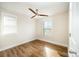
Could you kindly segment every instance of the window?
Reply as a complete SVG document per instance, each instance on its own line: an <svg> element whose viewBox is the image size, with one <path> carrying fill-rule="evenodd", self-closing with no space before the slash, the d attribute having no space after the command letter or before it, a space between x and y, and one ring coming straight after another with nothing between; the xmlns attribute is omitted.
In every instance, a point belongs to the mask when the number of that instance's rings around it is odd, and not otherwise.
<svg viewBox="0 0 79 59"><path fill-rule="evenodd" d="M51 29L52 27L52 22L50 21L45 21L44 24L44 29Z"/></svg>
<svg viewBox="0 0 79 59"><path fill-rule="evenodd" d="M44 32L44 36L47 36L50 32L51 31L53 26L52 21L44 21L43 30Z"/></svg>
<svg viewBox="0 0 79 59"><path fill-rule="evenodd" d="M17 21L16 17L9 16L5 15L3 15L2 18L2 34L7 34L16 33L17 24L16 21L17 23L16 19Z"/></svg>

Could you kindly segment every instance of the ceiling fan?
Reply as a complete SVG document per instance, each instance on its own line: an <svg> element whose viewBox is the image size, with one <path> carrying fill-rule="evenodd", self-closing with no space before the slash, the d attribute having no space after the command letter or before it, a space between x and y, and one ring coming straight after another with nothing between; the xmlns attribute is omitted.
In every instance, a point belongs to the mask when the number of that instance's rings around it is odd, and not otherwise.
<svg viewBox="0 0 79 59"><path fill-rule="evenodd" d="M30 18L33 18L37 16L49 16L45 14L40 14L39 15L38 10L37 8L35 12L33 9L29 8L28 8L31 12L35 14L35 15Z"/></svg>

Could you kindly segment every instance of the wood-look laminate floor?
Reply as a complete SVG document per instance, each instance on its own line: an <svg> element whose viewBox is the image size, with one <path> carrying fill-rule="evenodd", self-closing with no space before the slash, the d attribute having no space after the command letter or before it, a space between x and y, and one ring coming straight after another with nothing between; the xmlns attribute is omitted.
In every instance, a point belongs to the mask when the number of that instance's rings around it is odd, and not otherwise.
<svg viewBox="0 0 79 59"><path fill-rule="evenodd" d="M13 48L8 49L4 51L1 51L0 54L1 57L67 57L68 55L68 49L65 47L53 44L43 41L39 40L36 40L29 42L18 46Z"/></svg>

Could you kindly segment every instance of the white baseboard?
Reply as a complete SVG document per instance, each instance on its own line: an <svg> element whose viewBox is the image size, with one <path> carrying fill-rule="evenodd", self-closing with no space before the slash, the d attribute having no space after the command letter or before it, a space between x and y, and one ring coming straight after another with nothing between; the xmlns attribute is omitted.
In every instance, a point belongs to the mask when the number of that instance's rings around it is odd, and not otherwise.
<svg viewBox="0 0 79 59"><path fill-rule="evenodd" d="M37 39L44 41L51 43L62 46L67 47L69 46L67 45L58 43L47 39L42 37L37 37Z"/></svg>
<svg viewBox="0 0 79 59"><path fill-rule="evenodd" d="M33 38L29 39L27 42L27 40L22 42L19 42L16 44L11 45L4 48L1 48L0 51L2 51L15 47L28 42L35 40L35 38Z"/></svg>

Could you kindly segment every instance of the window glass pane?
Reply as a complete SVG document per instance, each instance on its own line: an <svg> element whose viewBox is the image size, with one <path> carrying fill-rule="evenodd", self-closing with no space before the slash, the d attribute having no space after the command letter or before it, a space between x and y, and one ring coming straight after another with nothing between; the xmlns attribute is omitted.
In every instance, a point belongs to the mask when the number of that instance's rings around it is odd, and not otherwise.
<svg viewBox="0 0 79 59"><path fill-rule="evenodd" d="M47 29L53 28L52 27L52 22L50 21L45 21L44 24L44 29L48 28Z"/></svg>
<svg viewBox="0 0 79 59"><path fill-rule="evenodd" d="M48 34L50 30L46 30L45 28L44 33L45 31L45 36L48 36Z"/></svg>
<svg viewBox="0 0 79 59"><path fill-rule="evenodd" d="M52 21L45 21L43 26L45 27L43 28L44 34L45 36L49 36L49 32L50 34L53 26Z"/></svg>

